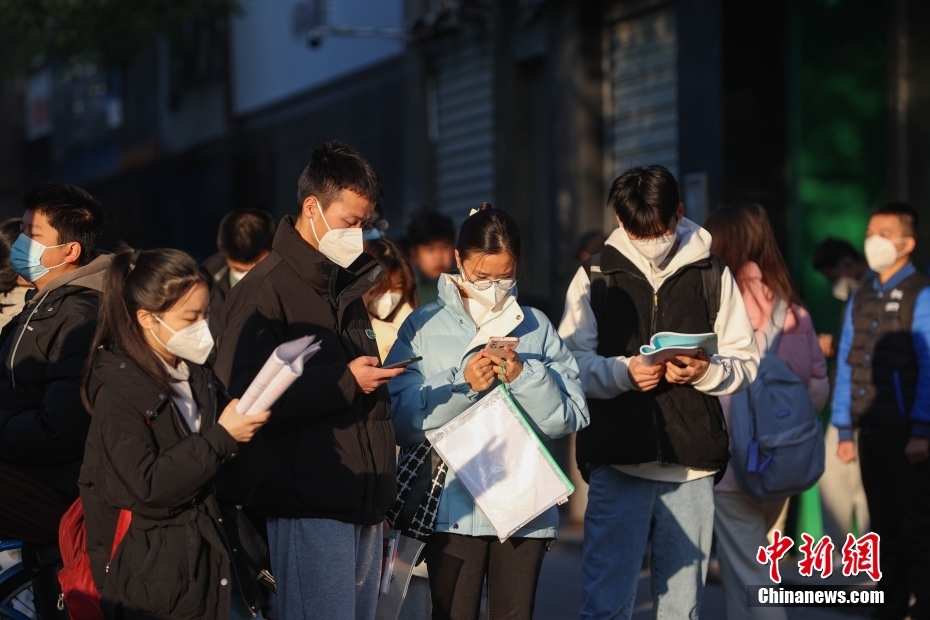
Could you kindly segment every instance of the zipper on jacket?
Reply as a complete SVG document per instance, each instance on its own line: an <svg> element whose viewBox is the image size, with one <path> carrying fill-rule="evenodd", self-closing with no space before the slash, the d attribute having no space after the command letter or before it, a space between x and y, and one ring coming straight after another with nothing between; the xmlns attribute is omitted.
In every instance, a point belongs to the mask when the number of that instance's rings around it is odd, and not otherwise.
<svg viewBox="0 0 930 620"><path fill-rule="evenodd" d="M49 295L51 291L47 291L43 297L38 302L33 310L28 316L18 338L17 339L12 352L10 362L10 371L12 387L16 388L15 367L15 361L18 348L24 335L29 326L29 324L32 319L37 313L39 309Z"/></svg>

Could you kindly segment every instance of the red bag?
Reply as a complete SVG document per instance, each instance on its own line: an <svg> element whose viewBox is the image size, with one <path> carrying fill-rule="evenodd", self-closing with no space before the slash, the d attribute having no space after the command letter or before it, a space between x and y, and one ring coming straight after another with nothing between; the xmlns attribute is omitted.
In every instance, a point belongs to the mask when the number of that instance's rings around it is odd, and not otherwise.
<svg viewBox="0 0 930 620"><path fill-rule="evenodd" d="M59 544L64 566L59 572L58 577L63 593L59 603L59 608L67 607L71 620L105 620L100 605L100 596L92 576L89 557L86 552L86 535L83 506L79 497L61 519L59 530ZM120 509L110 559L115 556L116 551L129 529L132 516L131 510Z"/></svg>

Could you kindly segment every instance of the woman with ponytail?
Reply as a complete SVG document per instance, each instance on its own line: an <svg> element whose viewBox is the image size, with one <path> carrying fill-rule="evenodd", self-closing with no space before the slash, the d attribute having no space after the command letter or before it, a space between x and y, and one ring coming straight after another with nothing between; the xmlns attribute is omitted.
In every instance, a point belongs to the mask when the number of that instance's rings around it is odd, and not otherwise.
<svg viewBox="0 0 930 620"><path fill-rule="evenodd" d="M556 535L559 518L555 505L500 544L493 527L454 472L440 466L433 476L441 490L437 508L432 489L421 498L404 498L404 460L415 461L430 449L425 434L448 423L504 382L543 442L559 438L587 426L589 415L575 359L543 312L517 304L516 277L521 255L521 236L515 221L505 212L485 202L463 222L455 251L459 274L444 274L439 279L439 299L414 311L404 323L385 364L420 356L424 359L407 366L405 371L388 384L392 399L392 415L398 444L402 447L398 500L388 516L390 522L404 503L416 500L428 516L412 534L426 541L425 556L430 582L434 619L478 618L483 586L487 580L489 615L517 620L532 618L537 584L543 558ZM491 337L519 337L496 356L485 348Z"/></svg>
<svg viewBox="0 0 930 620"><path fill-rule="evenodd" d="M251 617L261 604L257 578L267 552L261 539L233 506L245 504L251 491L248 475L232 475L231 467L258 455L246 454L245 446L271 415L244 416L235 411L236 400L230 402L218 392L212 370L202 365L214 344L206 322L209 306L209 282L191 257L175 249L123 251L115 256L109 270L92 352L85 369L81 395L92 419L79 483L87 533L86 551L107 618L210 618ZM115 549L111 549L117 524L127 512L132 514L128 532Z"/></svg>

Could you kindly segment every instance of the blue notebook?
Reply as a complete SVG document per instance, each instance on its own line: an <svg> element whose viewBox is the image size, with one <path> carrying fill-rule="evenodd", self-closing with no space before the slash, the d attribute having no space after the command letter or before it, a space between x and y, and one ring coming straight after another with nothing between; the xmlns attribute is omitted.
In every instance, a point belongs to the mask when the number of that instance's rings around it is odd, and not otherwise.
<svg viewBox="0 0 930 620"><path fill-rule="evenodd" d="M709 357L718 354L718 341L716 333L692 334L687 334L671 332L662 332L654 335L650 340L650 344L644 345L640 348L643 364L649 366L661 364L678 355L685 355L692 356L696 355L698 350L703 349Z"/></svg>

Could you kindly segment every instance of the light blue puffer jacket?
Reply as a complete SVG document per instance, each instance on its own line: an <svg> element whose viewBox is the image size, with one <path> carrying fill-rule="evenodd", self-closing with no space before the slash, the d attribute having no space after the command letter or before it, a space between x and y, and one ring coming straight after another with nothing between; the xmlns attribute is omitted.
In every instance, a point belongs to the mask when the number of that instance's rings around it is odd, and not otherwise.
<svg viewBox="0 0 930 620"><path fill-rule="evenodd" d="M421 307L407 318L385 364L418 356L424 357L388 384L392 399L391 411L399 446L409 446L423 441L427 432L443 426L470 407L484 395L472 391L464 379L464 368L469 358L484 346L491 336L517 336L521 340L515 349L524 363L523 371L510 386L511 394L527 415L534 429L543 441L555 439L580 430L589 423L589 415L575 359L544 314L534 308L521 308L512 297L503 310L479 329L467 313L451 276L441 276L438 301ZM436 531L475 536L493 536L497 533L451 469L447 475L438 510ZM552 507L515 533L516 537L555 538L558 524L558 508Z"/></svg>

